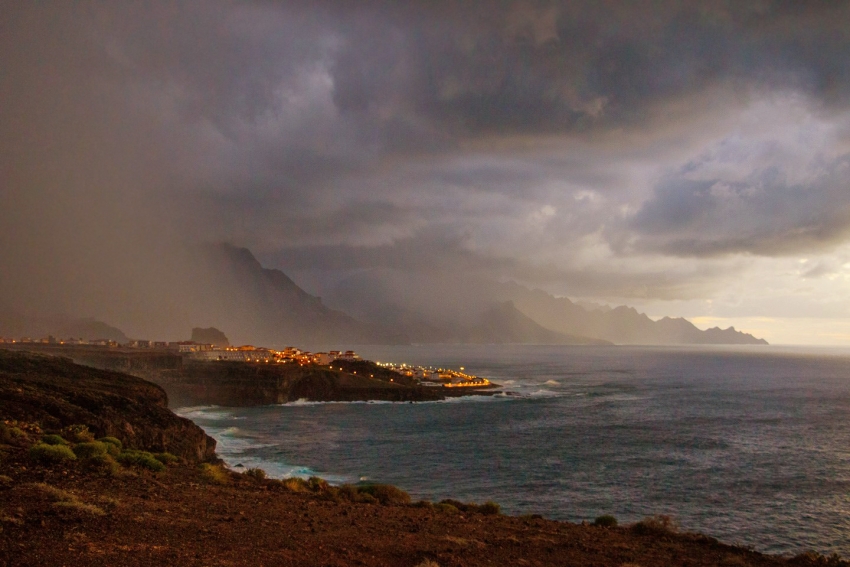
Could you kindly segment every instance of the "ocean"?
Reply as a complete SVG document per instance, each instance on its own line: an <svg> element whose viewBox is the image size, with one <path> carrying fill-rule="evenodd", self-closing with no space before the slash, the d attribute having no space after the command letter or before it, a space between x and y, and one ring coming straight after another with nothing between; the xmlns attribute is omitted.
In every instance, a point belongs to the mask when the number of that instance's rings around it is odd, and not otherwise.
<svg viewBox="0 0 850 567"><path fill-rule="evenodd" d="M581 522L612 513L623 525L657 513L671 515L683 530L696 531L764 552L788 554L811 550L850 557L850 350L772 347L616 347L465 345L361 346L357 352L370 360L459 368L501 384L510 395L478 396L428 403L299 403L249 408L199 407L176 410L194 421L218 441L218 454L232 467L261 467L274 477L317 475L336 483L365 481L395 484L416 499L497 502L509 514L541 514L548 518Z"/></svg>

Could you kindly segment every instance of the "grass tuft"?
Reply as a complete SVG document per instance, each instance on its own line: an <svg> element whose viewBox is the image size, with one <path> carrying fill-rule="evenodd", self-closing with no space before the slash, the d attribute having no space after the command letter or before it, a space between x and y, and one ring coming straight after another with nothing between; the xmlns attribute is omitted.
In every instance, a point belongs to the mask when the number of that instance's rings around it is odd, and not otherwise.
<svg viewBox="0 0 850 567"><path fill-rule="evenodd" d="M54 501L76 501L78 500L77 496L70 492L45 483L35 483L28 485L45 494Z"/></svg>

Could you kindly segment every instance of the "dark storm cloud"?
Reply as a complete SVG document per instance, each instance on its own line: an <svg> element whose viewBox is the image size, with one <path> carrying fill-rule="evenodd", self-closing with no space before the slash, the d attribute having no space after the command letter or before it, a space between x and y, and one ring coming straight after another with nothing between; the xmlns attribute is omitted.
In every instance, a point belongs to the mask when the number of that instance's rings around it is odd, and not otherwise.
<svg viewBox="0 0 850 567"><path fill-rule="evenodd" d="M766 164L754 166L747 177L693 176L679 172L677 146L696 147L713 135L687 131L660 143L652 136L722 115L721 108L702 106L698 98L716 90L739 97L736 110L764 92L792 90L827 119L847 110L850 95L849 2L654 2L651 10L636 2L458 1L427 2L161 2L138 4L0 2L0 98L0 255L5 272L0 291L29 305L117 317L129 297L148 297L144 283L163 278L157 266L167 252L189 241L226 240L258 250L268 258L298 257L298 269L358 268L334 258L343 252L367 266L445 270L464 266L488 276L550 280L565 288L666 294L680 284L696 290L704 273L665 283L654 266L618 278L590 261L577 262L586 247L609 244L623 257L648 253L698 257L722 253L778 254L828 247L845 238L850 224L841 177L847 159L826 151L820 173L801 180L771 176ZM656 161L672 171L652 194L628 183L636 162Z"/></svg>
<svg viewBox="0 0 850 567"><path fill-rule="evenodd" d="M789 181L780 168L776 167L751 172L745 180L732 182L722 179L688 179L686 170L665 180L657 189L654 196L630 219L629 227L638 235L634 247L640 250L655 250L668 254L684 256L707 256L745 252L766 255L783 255L827 247L845 240L850 232L850 187L847 182L850 171L850 155L846 155L822 164L802 183Z"/></svg>

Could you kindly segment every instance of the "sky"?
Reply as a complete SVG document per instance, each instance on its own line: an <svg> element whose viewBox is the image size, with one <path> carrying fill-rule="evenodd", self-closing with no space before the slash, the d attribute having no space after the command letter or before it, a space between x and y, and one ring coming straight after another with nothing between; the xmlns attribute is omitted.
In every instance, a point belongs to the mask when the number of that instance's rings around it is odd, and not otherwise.
<svg viewBox="0 0 850 567"><path fill-rule="evenodd" d="M774 343L848 345L850 335L850 3L841 1L556 1L164 2L0 2L0 297L8 306L120 319L153 282L171 278L185 244L223 241L250 248L266 266L280 268L311 293L322 294L351 274L383 270L410 274L461 273L518 283L575 299L634 306L652 316L685 316L702 328L732 325Z"/></svg>

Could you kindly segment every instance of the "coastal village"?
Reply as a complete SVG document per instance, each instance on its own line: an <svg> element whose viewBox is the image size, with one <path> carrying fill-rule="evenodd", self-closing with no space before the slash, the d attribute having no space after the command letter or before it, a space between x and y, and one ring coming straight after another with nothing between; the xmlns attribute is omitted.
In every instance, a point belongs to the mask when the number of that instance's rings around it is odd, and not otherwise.
<svg viewBox="0 0 850 567"><path fill-rule="evenodd" d="M84 346L114 348L156 350L165 350L180 354L189 360L205 362L229 362L287 364L326 366L333 370L335 362L345 363L362 360L358 354L351 350L330 350L326 352L311 352L290 346L277 350L249 345L236 346L223 346L193 341L180 341L174 342L142 340L134 340L121 344L114 340L100 339L89 340L72 338L61 340L51 336L39 339L25 338L16 339L0 337L0 344L30 344ZM458 370L376 361L375 364L421 386L452 388L491 386L491 382L487 379L466 373L463 366Z"/></svg>

